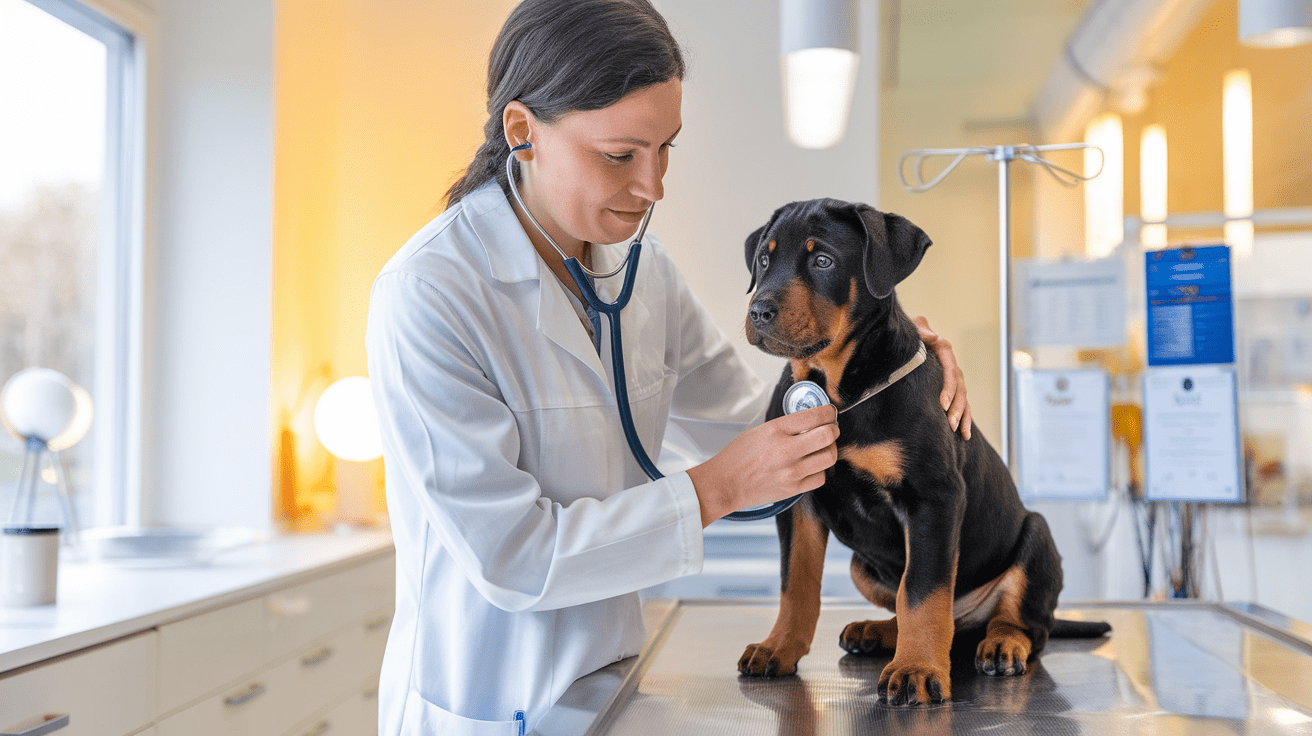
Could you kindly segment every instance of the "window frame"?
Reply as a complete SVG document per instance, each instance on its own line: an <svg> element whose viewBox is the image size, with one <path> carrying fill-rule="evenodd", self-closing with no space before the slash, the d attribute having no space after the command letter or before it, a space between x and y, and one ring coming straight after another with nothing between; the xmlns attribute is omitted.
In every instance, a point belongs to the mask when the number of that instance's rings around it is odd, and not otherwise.
<svg viewBox="0 0 1312 736"><path fill-rule="evenodd" d="M95 415L91 430L94 438L92 512L86 526L137 524L141 521L141 464L143 277L144 257L146 86L144 44L136 31L97 8L75 0L26 0L28 3L103 43L106 48L105 141L97 249L95 309L95 372L92 390Z"/></svg>

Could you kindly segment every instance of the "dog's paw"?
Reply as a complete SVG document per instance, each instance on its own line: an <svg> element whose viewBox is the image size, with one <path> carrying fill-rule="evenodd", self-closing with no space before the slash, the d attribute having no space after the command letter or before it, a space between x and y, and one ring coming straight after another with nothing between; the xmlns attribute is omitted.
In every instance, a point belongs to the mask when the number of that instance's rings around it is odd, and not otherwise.
<svg viewBox="0 0 1312 736"><path fill-rule="evenodd" d="M880 701L892 705L906 705L940 703L951 699L949 664L945 662L938 664L921 661L901 661L895 657L884 669L880 676L877 690Z"/></svg>
<svg viewBox="0 0 1312 736"><path fill-rule="evenodd" d="M773 646L768 642L749 645L738 662L738 670L740 674L755 677L769 677L793 675L797 672L797 663L806 652L804 646L793 644L794 645Z"/></svg>
<svg viewBox="0 0 1312 736"><path fill-rule="evenodd" d="M885 621L859 621L847 625L840 636L840 648L849 653L863 655L891 653L895 651L897 634L897 628L894 620Z"/></svg>
<svg viewBox="0 0 1312 736"><path fill-rule="evenodd" d="M991 634L978 645L976 656L976 668L981 673L992 676L1011 676L1024 674L1027 670L1027 662L1031 649L1031 643L1028 637L1018 632L1010 632L1006 634Z"/></svg>

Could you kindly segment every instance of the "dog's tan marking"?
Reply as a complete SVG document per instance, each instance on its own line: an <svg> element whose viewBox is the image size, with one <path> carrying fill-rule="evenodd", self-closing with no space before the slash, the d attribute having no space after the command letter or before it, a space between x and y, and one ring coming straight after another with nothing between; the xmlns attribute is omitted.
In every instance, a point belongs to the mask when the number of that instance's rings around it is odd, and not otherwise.
<svg viewBox="0 0 1312 736"><path fill-rule="evenodd" d="M896 441L889 440L871 445L847 446L839 448L839 459L848 462L859 472L872 478L882 485L889 486L899 484L904 476L904 464L905 458L901 444Z"/></svg>
<svg viewBox="0 0 1312 736"><path fill-rule="evenodd" d="M812 252L815 247L815 240L808 240L806 243L806 248L808 252Z"/></svg>
<svg viewBox="0 0 1312 736"><path fill-rule="evenodd" d="M829 534L827 528L799 506L794 507L791 543L789 549L787 587L781 592L780 608L774 627L765 641L747 647L739 662L739 672L751 675L787 675L795 673L798 660L809 651L820 612L820 599L825 551Z"/></svg>
<svg viewBox="0 0 1312 736"><path fill-rule="evenodd" d="M1030 628L1024 624L1020 611L1021 605L1028 583L1027 576L1022 568L1013 566L997 580L1005 580L998 595L986 628L986 637L977 648L977 666L989 659L997 663L998 670L994 674L1023 674L1026 669L1026 664L1032 649L1032 644L1027 632Z"/></svg>
<svg viewBox="0 0 1312 736"><path fill-rule="evenodd" d="M772 240L768 242L768 252L773 253L777 246L777 240Z"/></svg>
<svg viewBox="0 0 1312 736"><path fill-rule="evenodd" d="M871 603L891 611L896 611L896 591L871 579L860 562L854 557L851 563L851 576L858 591Z"/></svg>
<svg viewBox="0 0 1312 736"><path fill-rule="evenodd" d="M927 702L932 696L932 685L937 685L938 694L946 701L951 698L949 653L954 632L952 616L952 598L953 582L949 581L935 590L916 606L912 606L908 601L904 576L897 595L897 609L898 631L895 656L880 675L879 690L887 693L890 702L897 702L903 687L907 688L904 698L910 699L914 695L914 702Z"/></svg>
<svg viewBox="0 0 1312 736"><path fill-rule="evenodd" d="M983 625L990 620L1004 598L1013 598L1018 602L1023 595L1025 586L1025 576L1023 570L1013 566L997 577L985 583L955 600L953 606L953 617L957 627L963 629Z"/></svg>

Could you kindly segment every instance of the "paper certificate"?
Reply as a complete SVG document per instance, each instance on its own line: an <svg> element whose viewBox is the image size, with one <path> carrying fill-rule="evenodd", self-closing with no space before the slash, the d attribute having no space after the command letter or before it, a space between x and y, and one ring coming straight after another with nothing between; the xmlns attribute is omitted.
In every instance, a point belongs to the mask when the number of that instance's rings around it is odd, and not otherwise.
<svg viewBox="0 0 1312 736"><path fill-rule="evenodd" d="M1091 261L1031 261L1022 263L1020 283L1023 315L1022 344L1032 347L1049 346L1077 346L1087 348L1118 347L1126 342L1126 310L1125 263L1120 257Z"/></svg>
<svg viewBox="0 0 1312 736"><path fill-rule="evenodd" d="M1165 368L1151 370L1144 378L1144 435L1147 483L1145 498L1151 500L1238 502L1242 500L1235 375L1232 370L1213 367Z"/></svg>
<svg viewBox="0 0 1312 736"><path fill-rule="evenodd" d="M1019 486L1023 498L1082 500L1104 499L1109 493L1109 383L1105 372L1098 370L1025 370L1017 373L1017 390L1020 426Z"/></svg>

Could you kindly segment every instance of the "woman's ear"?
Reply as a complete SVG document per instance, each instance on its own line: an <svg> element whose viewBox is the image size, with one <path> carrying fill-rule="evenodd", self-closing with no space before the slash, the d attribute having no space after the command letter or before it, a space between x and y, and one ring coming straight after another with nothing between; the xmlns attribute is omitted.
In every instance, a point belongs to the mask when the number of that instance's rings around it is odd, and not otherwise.
<svg viewBox="0 0 1312 736"><path fill-rule="evenodd" d="M513 100L503 108L503 128L507 143L512 148L532 140L533 127L536 121L530 110L521 101ZM517 158L520 162L531 160L533 153L532 148L516 153Z"/></svg>

